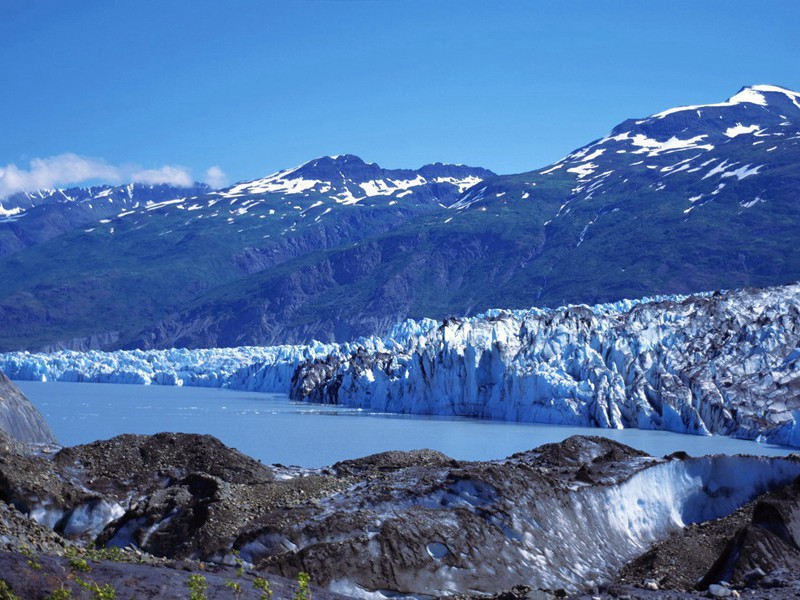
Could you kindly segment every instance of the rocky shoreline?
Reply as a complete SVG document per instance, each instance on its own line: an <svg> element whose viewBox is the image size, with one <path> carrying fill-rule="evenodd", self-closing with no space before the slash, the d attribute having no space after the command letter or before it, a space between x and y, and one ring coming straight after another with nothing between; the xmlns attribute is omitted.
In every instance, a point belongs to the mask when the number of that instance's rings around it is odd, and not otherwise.
<svg viewBox="0 0 800 600"><path fill-rule="evenodd" d="M20 598L44 598L64 588L75 598L190 598L190 582L204 586L207 598L264 598L255 582L268 581L275 598L297 598L299 573L309 573L315 598L357 597L636 598L685 598L701 596L769 598L793 597L800 588L800 457L690 456L680 453L659 459L605 438L579 436L491 462L459 462L435 451L387 452L310 470L264 465L209 436L165 433L150 436L124 435L86 445L59 449L45 435L38 445L18 441L42 425L34 418L4 431L0 467L0 579ZM35 409L16 396L16 407L35 417Z"/></svg>

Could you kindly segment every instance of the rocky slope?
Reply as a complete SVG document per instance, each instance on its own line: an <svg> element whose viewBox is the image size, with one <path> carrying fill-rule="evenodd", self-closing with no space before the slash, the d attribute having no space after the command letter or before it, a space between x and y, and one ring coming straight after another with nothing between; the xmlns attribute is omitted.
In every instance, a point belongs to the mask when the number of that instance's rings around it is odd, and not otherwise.
<svg viewBox="0 0 800 600"><path fill-rule="evenodd" d="M763 579L766 574L778 571L800 573L800 532L797 525L800 514L800 482L796 481L789 485L762 496L731 514L715 521L693 525L675 533L626 566L617 576L619 582L638 582L650 577L666 588L691 590L696 586L702 589L722 579L737 586Z"/></svg>
<svg viewBox="0 0 800 600"><path fill-rule="evenodd" d="M139 585L159 580L177 587L186 577L164 571L111 565L108 559L142 556L145 563L184 568L194 573L199 561L233 565L241 556L245 570L283 583L305 570L322 588L352 596L496 593L517 585L577 591L608 584L620 568L660 544L679 544L688 526L722 518L717 527L736 543L737 561L731 572L727 545L695 569L706 585L732 573L734 586L745 580L735 574L758 566L766 571L793 564L792 535L800 463L797 459L736 456L690 457L678 455L657 459L603 438L573 438L500 460L482 463L458 462L433 451L391 452L342 462L325 469L305 471L262 465L204 435L161 434L154 436L124 436L41 456L8 452L0 456L0 499L28 517L22 520L7 509L0 510L0 528L11 551L33 540L47 572L63 569L63 556L86 544L130 547L134 553L87 555L99 565L91 573L104 577L117 574ZM737 533L743 522L735 512L768 491L753 508L753 527L768 527L771 537ZM0 554L19 584L26 563ZM765 540L775 540L768 553L757 553ZM64 541L58 542L41 528L53 529ZM637 576L651 578L651 572L636 566Z"/></svg>
<svg viewBox="0 0 800 600"><path fill-rule="evenodd" d="M674 533L628 564L616 575L614 584L602 586L594 595L603 598L615 598L626 595L632 598L648 598L647 592L636 588L647 582L647 587L665 597L696 597L696 589L711 597L733 597L735 592L747 598L796 598L800 585L796 575L800 572L800 531L797 526L800 515L800 481L796 480L789 485L764 495L727 516L716 520L691 525ZM668 590L678 590L686 593L673 595Z"/></svg>
<svg viewBox="0 0 800 600"><path fill-rule="evenodd" d="M0 434L8 439L24 444L55 444L56 440L46 421L39 412L22 393L8 378L4 373L0 370Z"/></svg>

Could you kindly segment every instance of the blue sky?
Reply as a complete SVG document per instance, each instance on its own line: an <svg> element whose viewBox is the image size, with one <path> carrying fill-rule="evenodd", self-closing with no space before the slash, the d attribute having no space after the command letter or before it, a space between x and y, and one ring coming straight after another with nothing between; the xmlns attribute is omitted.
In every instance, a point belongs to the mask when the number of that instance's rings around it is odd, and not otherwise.
<svg viewBox="0 0 800 600"><path fill-rule="evenodd" d="M353 153L387 167L414 167L437 160L485 166L501 173L519 172L545 165L604 133L624 118L644 116L674 105L721 101L748 83L773 83L800 90L800 2L714 0L503 2L385 0L243 1L0 0L0 60L3 67L0 109L0 178L40 183L84 175L110 180L185 177L204 179L210 166L213 181L250 179L327 154ZM89 167L76 173L70 160L84 160Z"/></svg>

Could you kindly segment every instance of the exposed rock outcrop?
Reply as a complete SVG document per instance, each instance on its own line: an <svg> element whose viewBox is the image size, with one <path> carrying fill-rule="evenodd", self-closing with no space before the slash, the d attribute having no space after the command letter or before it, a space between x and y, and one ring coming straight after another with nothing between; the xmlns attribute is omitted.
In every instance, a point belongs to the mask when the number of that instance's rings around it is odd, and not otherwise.
<svg viewBox="0 0 800 600"><path fill-rule="evenodd" d="M24 395L8 378L4 373L0 370L0 433L17 442L25 444L54 444L56 440L50 428L43 417Z"/></svg>
<svg viewBox="0 0 800 600"><path fill-rule="evenodd" d="M735 456L690 457L681 453L658 459L602 437L576 437L491 462L459 462L435 451L389 452L341 462L324 469L308 470L263 465L209 436L164 433L153 436L126 435L49 454L29 455L12 450L0 455L0 499L14 507L0 510L0 540L9 551L29 543L53 560L77 544L130 548L146 557L161 557L173 567L183 561L234 565L238 559L261 574L292 579L302 570L326 590L351 596L436 596L468 593L506 597L504 590L537 598L559 588L574 593L610 585L629 587L639 579L657 577L657 586L684 589L701 578L705 587L726 578L734 585L763 585L747 579L756 567L767 573L796 568L800 560L796 527L800 510L800 459ZM674 548L683 561L702 554L677 577L665 577L658 557L669 555L663 548ZM144 573L127 566L98 568L98 575L116 573L135 579ZM164 574L164 585L177 585L174 575Z"/></svg>

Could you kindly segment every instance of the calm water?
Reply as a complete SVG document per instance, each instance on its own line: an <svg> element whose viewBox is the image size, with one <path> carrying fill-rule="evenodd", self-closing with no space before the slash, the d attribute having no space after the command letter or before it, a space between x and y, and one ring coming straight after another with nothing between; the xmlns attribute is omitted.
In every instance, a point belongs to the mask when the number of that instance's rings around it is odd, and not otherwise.
<svg viewBox="0 0 800 600"><path fill-rule="evenodd" d="M46 383L21 381L16 383L46 417L60 442L65 445L81 444L123 433L151 434L162 431L172 431L213 434L227 444L267 463L279 463L314 467L381 451L432 448L458 459L479 460L499 458L577 434L603 435L658 456L682 449L695 456L712 453L788 454L791 449L720 437L693 436L653 431L597 429L483 421L468 419L388 415L337 407L292 403L287 396L203 388L109 384Z"/></svg>

